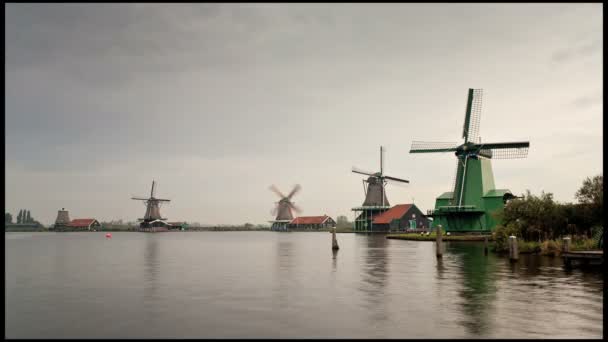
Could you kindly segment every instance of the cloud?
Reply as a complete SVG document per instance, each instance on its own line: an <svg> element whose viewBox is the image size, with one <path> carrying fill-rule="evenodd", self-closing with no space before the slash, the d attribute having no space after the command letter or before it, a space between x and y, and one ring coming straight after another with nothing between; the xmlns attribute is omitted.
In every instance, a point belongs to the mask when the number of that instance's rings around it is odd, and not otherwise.
<svg viewBox="0 0 608 342"><path fill-rule="evenodd" d="M543 164L532 172L511 172L516 188L532 183L546 186L547 169L562 168L573 159L567 152L559 158L542 158L570 143L565 137L578 139L577 148L589 152L575 160L596 169L601 116L594 90L601 87L602 66L597 43L601 48L601 18L595 6L563 5L371 4L7 4L5 18L7 211L27 205L51 222L61 204L83 213L99 209L94 215L104 218L138 216L142 205L130 204L126 192L148 189L151 178L160 179L175 200L169 208L171 217L208 222L263 222L275 199L266 187L273 182L285 189L297 182L305 186L298 198L307 213L352 214L349 208L363 202L360 178L350 172L351 165L374 170L378 164L378 145L388 146L386 173L412 181L406 188L390 188L391 204L415 199L422 209L432 208L436 195L449 189L454 169L453 155L419 156L407 154L412 140L460 140L467 87L481 87L488 91L481 122L484 141L530 139L533 143L529 160L520 165ZM550 56L569 35L585 38L558 57L580 69L552 68L544 56ZM573 108L586 108L583 114L572 116ZM592 134L592 141L577 138Z"/></svg>
<svg viewBox="0 0 608 342"><path fill-rule="evenodd" d="M595 105L604 103L603 102L603 101L601 93L598 93L590 95L585 95L581 96L570 102L570 106L580 109L584 109L595 106Z"/></svg>
<svg viewBox="0 0 608 342"><path fill-rule="evenodd" d="M570 47L558 50L554 52L552 56L552 60L557 63L563 63L571 61L576 59L588 57L593 55L601 51L602 47L602 40L600 37L599 39L595 39L589 42L589 41L583 43L575 44L575 46Z"/></svg>

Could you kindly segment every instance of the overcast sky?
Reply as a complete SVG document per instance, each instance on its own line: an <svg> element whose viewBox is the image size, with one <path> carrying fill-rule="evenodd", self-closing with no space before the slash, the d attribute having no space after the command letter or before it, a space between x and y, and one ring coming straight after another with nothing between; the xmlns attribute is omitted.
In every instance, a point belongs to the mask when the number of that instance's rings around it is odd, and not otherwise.
<svg viewBox="0 0 608 342"><path fill-rule="evenodd" d="M69 209L71 218L121 219L131 221L143 216L145 206L129 197L149 195L152 178L159 183L157 196L173 200L160 211L171 220L217 224L266 223L277 196L267 188L274 183L286 194L298 183L303 190L293 198L305 215L345 215L353 219L351 208L363 204L362 176L350 172L352 166L373 171L379 170L379 145L386 146L385 174L410 180L409 186L386 186L390 204L415 202L423 211L433 208L435 197L450 189L457 160L453 154L408 154L412 140L460 142L468 88L484 88L480 133L483 142L531 141L527 159L493 160L496 188L506 188L519 195L527 190L552 192L558 201L572 201L584 178L602 173L602 44L602 4L7 4L5 14L6 210L15 216L22 207L44 224L53 224L59 208Z"/></svg>

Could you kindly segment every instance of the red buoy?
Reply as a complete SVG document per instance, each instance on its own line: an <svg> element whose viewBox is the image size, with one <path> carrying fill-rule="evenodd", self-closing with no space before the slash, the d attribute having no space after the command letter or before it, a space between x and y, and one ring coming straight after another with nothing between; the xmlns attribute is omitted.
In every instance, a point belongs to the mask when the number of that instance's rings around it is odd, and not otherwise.
<svg viewBox="0 0 608 342"><path fill-rule="evenodd" d="M106 233L105 237L106 235L106 238L111 238L112 236L112 234L110 233Z"/></svg>

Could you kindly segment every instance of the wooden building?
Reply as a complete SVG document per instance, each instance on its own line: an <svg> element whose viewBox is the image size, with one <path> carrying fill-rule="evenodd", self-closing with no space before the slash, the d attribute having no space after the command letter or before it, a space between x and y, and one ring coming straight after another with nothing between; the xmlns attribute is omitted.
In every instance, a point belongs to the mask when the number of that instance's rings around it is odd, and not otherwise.
<svg viewBox="0 0 608 342"><path fill-rule="evenodd" d="M431 222L428 217L421 212L414 204L400 204L394 206L390 209L377 216L373 220L373 230L376 232L391 232L424 231L428 231L431 225Z"/></svg>
<svg viewBox="0 0 608 342"><path fill-rule="evenodd" d="M304 217L306 216L298 217L294 218L287 226L288 229L308 229L312 230L317 229L324 229L334 227L336 226L336 222L330 217L326 215L321 216L312 216Z"/></svg>
<svg viewBox="0 0 608 342"><path fill-rule="evenodd" d="M180 230L186 227L187 226L185 222L167 222L170 230Z"/></svg>
<svg viewBox="0 0 608 342"><path fill-rule="evenodd" d="M75 219L71 221L67 224L67 228L73 229L92 230L98 230L101 228L101 224L95 219L91 218L87 218L83 219Z"/></svg>

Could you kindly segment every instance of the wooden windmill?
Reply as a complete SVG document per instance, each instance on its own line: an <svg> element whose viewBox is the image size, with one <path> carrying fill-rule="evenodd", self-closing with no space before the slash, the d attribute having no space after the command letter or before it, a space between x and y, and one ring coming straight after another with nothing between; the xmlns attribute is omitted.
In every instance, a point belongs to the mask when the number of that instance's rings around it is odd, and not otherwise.
<svg viewBox="0 0 608 342"><path fill-rule="evenodd" d="M153 231L158 231L165 230L168 225L167 222L161 222L168 219L166 218L162 218L160 213L160 209L161 203L166 202L170 202L169 199L154 198L155 185L155 181L153 179L150 196L149 198L137 197L132 197L133 200L139 200L143 201L146 206L146 210L143 218L137 219L142 222L140 223L140 227L145 229L150 228L166 228L164 229L153 229Z"/></svg>
<svg viewBox="0 0 608 342"><path fill-rule="evenodd" d="M409 181L404 179L388 176L384 172L384 147L380 145L380 171L375 173L364 171L355 167L352 168L352 172L369 176L363 182L363 186L365 195L365 199L361 207L352 208L353 211L362 211L355 220L355 231L373 231L372 222L374 217L389 209L390 205L386 193L385 187L387 183L409 183Z"/></svg>
<svg viewBox="0 0 608 342"><path fill-rule="evenodd" d="M437 197L435 209L428 214L434 218L434 226L441 224L446 231L490 231L497 225L496 214L502 210L506 201L514 197L509 189L495 189L491 159L502 159L525 158L530 145L528 141L490 143L481 143L479 136L479 126L481 113L482 89L469 89L462 137L465 141L461 144L453 143L425 142L413 141L410 153L440 153L453 152L458 160L452 190Z"/></svg>
<svg viewBox="0 0 608 342"><path fill-rule="evenodd" d="M280 199L272 211L272 215L276 215L275 219L272 223L271 230L285 230L288 223L294 219L293 212L301 213L301 211L292 201L293 196L301 189L301 185L295 185L291 192L286 196L275 186L271 184L270 189L272 191L280 197Z"/></svg>

